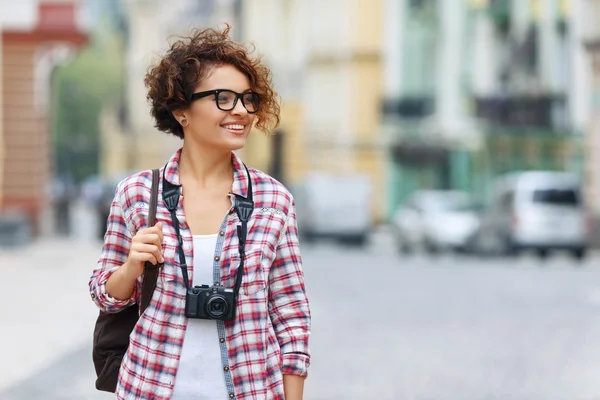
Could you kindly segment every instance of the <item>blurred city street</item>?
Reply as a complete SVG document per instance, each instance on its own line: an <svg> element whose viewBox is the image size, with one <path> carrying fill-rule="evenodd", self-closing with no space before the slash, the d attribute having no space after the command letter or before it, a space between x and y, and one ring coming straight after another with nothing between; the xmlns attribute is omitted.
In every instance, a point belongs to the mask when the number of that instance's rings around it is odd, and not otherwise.
<svg viewBox="0 0 600 400"><path fill-rule="evenodd" d="M305 389L306 400L600 400L600 33L600 0L26 0L17 2L0 1L0 272L1 330L0 400L101 400L115 397L95 390L91 351L93 327L99 312L89 297L88 281L99 256L105 227L118 182L134 173L163 166L179 148L196 146L207 153L228 148L248 165L280 181L293 194L313 322L311 367ZM207 72L233 66L248 79L254 113L243 146L230 143L243 121L229 117L246 107L245 96L228 96L220 105L219 94L239 89L212 84ZM198 42L196 33L211 27L246 47L258 70L251 73L217 51L204 52L213 42ZM272 92L280 96L279 123L263 135L259 129ZM203 109L221 120L177 119L175 114ZM196 43L181 63L160 58ZM168 71L166 78L155 79L168 93L152 89L152 72ZM208 174L192 174L191 188L213 180ZM286 213L282 202L270 201L267 207ZM272 83L259 85L264 68ZM258 184L256 197L273 192ZM203 148L214 140L220 147Z"/></svg>
<svg viewBox="0 0 600 400"><path fill-rule="evenodd" d="M597 377L600 370L600 322L595 316L600 310L600 272L597 253L580 264L561 254L544 261L526 254L514 259L499 258L486 259L450 254L435 257L422 255L398 256L386 232L372 234L365 249L326 243L303 247L307 287L313 311L312 364L306 390L306 399L421 399L442 400L466 399L581 400L597 398L600 388ZM4 400L53 399L109 399L110 395L95 391L90 347L96 311L87 293L87 281L101 246L82 231L68 239L43 240L32 244L25 250L0 251L0 270L8 278L0 282L0 300L4 304L16 304L20 307L3 307L0 317L3 322L2 341L5 345L0 372L0 398ZM91 230L92 221L80 204L74 219Z"/></svg>

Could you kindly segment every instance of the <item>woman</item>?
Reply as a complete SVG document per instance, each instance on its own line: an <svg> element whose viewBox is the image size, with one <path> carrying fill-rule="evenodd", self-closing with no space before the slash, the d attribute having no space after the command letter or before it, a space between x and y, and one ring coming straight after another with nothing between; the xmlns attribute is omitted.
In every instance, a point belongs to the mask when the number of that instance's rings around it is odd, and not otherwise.
<svg viewBox="0 0 600 400"><path fill-rule="evenodd" d="M141 316L130 338L130 345L121 365L116 393L118 399L302 399L304 382L310 361L308 342L310 331L310 311L305 289L297 232L294 200L284 186L263 172L245 166L233 151L243 148L253 125L266 132L279 124L279 107L268 70L259 60L251 58L245 47L230 40L228 27L222 31L208 29L176 42L145 78L152 115L158 129L183 139L183 145L162 168L156 226L146 227L152 172L144 171L128 177L119 184L112 204L101 256L90 280L91 295L98 307L105 312L118 312L140 300L144 262L163 263L151 303ZM205 285L214 288L234 288L242 258L243 270L233 320L205 319L206 315L190 315L189 287ZM240 246L243 235L236 206L249 197L254 201L242 254ZM165 203L164 193L180 194L178 201ZM210 312L218 316L222 303ZM184 260L188 269L180 268ZM167 207L171 203L173 216Z"/></svg>

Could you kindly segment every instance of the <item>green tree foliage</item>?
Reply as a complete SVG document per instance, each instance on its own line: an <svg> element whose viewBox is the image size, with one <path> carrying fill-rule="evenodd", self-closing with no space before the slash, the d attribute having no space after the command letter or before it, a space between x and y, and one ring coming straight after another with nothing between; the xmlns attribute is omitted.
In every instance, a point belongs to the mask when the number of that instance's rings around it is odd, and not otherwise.
<svg viewBox="0 0 600 400"><path fill-rule="evenodd" d="M98 172L100 150L100 132L99 119L104 105L123 102L123 78L124 74L123 53L123 39L118 30L108 24L98 23L95 31L91 33L90 42L68 64L57 67L53 74L52 129L55 159L55 172L60 175L70 175L78 182Z"/></svg>

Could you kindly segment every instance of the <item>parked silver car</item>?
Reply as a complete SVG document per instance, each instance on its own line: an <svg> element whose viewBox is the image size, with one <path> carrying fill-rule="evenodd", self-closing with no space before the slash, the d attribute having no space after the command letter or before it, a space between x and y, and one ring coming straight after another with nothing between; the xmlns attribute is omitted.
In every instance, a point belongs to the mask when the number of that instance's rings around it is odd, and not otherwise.
<svg viewBox="0 0 600 400"><path fill-rule="evenodd" d="M484 253L515 254L524 250L533 250L543 259L551 252L557 250L567 250L577 259L582 259L586 254L592 230L592 221L581 193L581 181L576 175L566 172L544 171L528 171L526 172L515 172L498 178L494 181L488 209L483 217L480 229L473 239L473 247Z"/></svg>
<svg viewBox="0 0 600 400"><path fill-rule="evenodd" d="M423 250L434 253L445 250L463 251L468 240L477 230L479 226L479 218L474 204L469 194L459 191L431 190L422 190L414 193L394 214L392 223L398 248L403 252L410 252L414 250Z"/></svg>

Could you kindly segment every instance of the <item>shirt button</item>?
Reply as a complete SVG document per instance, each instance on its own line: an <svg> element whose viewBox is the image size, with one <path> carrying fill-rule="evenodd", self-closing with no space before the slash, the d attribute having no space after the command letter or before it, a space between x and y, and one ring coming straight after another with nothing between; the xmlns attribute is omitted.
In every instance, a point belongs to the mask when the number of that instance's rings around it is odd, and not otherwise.
<svg viewBox="0 0 600 400"><path fill-rule="evenodd" d="M219 261L220 260L220 256L215 256L214 259L215 261Z"/></svg>
<svg viewBox="0 0 600 400"><path fill-rule="evenodd" d="M234 394L232 393L230 393L229 396L230 399L234 399Z"/></svg>
<svg viewBox="0 0 600 400"><path fill-rule="evenodd" d="M92 299L96 299L94 298L96 297L94 293L92 293L91 296Z"/></svg>
<svg viewBox="0 0 600 400"><path fill-rule="evenodd" d="M229 367L227 366L225 366L224 369L225 372L228 372L229 371Z"/></svg>
<svg viewBox="0 0 600 400"><path fill-rule="evenodd" d="M223 338L221 338L219 339L220 343L224 343L225 341L225 339Z"/></svg>
<svg viewBox="0 0 600 400"><path fill-rule="evenodd" d="M225 232L224 231L220 231L219 234L220 236L224 236L225 234Z"/></svg>
<svg viewBox="0 0 600 400"><path fill-rule="evenodd" d="M220 286L220 282L217 282L213 285L217 286Z"/></svg>

